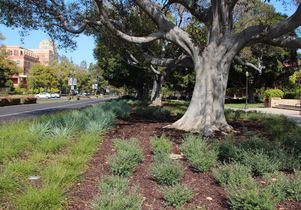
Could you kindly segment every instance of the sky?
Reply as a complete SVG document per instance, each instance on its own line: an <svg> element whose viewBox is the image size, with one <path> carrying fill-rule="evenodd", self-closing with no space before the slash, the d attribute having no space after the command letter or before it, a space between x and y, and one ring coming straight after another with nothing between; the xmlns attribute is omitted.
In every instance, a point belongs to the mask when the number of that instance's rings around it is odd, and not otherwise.
<svg viewBox="0 0 301 210"><path fill-rule="evenodd" d="M67 56L70 59L76 64L80 64L83 60L88 63L96 63L95 59L93 55L93 50L95 46L95 41L93 37L89 37L83 34L74 40L77 42L77 47L75 50L71 50L59 49L59 54ZM40 41L48 38L47 34L41 31L30 31L28 36L24 38L23 42L21 41L21 37L17 29L12 29L0 24L0 32L4 35L6 39L1 44L8 45L19 45L26 48L31 49L38 48ZM280 2L282 1L271 0L271 4L273 4L278 12L284 13L290 16L294 11L296 7L290 4L284 5Z"/></svg>

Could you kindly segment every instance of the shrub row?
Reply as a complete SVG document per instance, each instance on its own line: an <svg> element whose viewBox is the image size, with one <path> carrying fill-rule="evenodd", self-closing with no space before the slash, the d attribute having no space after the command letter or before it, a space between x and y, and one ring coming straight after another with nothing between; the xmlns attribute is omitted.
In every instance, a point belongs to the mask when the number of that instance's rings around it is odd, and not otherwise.
<svg viewBox="0 0 301 210"><path fill-rule="evenodd" d="M23 97L19 98L11 97L6 97L4 98L0 98L0 106L9 106L13 105L28 104L32 104L36 103L37 99L33 97Z"/></svg>
<svg viewBox="0 0 301 210"><path fill-rule="evenodd" d="M159 137L161 138L155 137L151 139L151 144L152 152L154 155L154 162L150 168L150 174L155 181L159 184L170 185L161 189L161 190L165 203L176 208L180 208L187 202L192 199L193 195L190 189L183 185L179 183L181 178L183 175L183 170L179 161L171 159L170 156L172 144L168 138L164 136Z"/></svg>

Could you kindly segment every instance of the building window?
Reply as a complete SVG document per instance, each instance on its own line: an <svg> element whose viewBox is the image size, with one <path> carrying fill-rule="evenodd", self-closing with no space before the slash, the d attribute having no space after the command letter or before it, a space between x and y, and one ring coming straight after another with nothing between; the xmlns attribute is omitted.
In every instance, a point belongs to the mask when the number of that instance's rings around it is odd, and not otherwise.
<svg viewBox="0 0 301 210"><path fill-rule="evenodd" d="M18 60L16 60L16 64L20 64L20 61Z"/></svg>
<svg viewBox="0 0 301 210"><path fill-rule="evenodd" d="M18 50L14 50L14 56L18 56Z"/></svg>
<svg viewBox="0 0 301 210"><path fill-rule="evenodd" d="M21 55L23 55L23 51L21 49L20 54Z"/></svg>
<svg viewBox="0 0 301 210"><path fill-rule="evenodd" d="M12 50L8 50L8 55L11 56L12 56Z"/></svg>

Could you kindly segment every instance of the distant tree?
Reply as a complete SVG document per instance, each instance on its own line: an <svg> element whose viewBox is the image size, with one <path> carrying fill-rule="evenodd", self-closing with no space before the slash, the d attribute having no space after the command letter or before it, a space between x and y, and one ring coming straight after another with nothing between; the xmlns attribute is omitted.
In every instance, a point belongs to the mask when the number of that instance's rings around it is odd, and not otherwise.
<svg viewBox="0 0 301 210"><path fill-rule="evenodd" d="M19 26L32 29L43 28L54 38L62 41L69 46L71 37L66 32L77 34L84 32L89 33L97 32L101 28L106 27L113 34L129 42L140 44L149 43L159 39L170 41L179 47L191 59L195 72L195 85L190 104L183 117L169 127L189 131L197 131L209 136L214 130L229 131L233 130L226 120L224 113L224 102L230 67L232 62L240 51L245 47L260 43L283 47L297 48L301 47L301 38L291 35L293 31L301 25L301 5L299 1L286 1L296 5L296 10L290 17L274 22L260 20L261 16L272 15L276 12L266 13L261 10L257 10L264 2L257 0L212 0L208 1L194 0L170 0L166 1L150 0L119 1L115 0L104 1L100 0L82 0L74 1L52 0L48 1L44 0L37 1L29 0L0 0L0 21L8 26ZM127 4L142 13L146 13L157 29L151 33L132 33L131 28L127 28L124 20L107 12L111 8L120 7ZM205 46L197 45L198 41L187 32L187 26L179 27L176 23L180 19L178 13L171 13L176 17L170 16L169 11L175 6L180 6L190 13L189 16L194 16L202 25L206 25L208 29L208 41ZM247 11L253 9L252 16L259 21L249 21L239 27L235 24L244 18ZM139 21L139 12L135 18ZM123 14L127 17L128 11Z"/></svg>
<svg viewBox="0 0 301 210"><path fill-rule="evenodd" d="M51 66L46 66L38 64L35 64L30 70L30 72L28 78L28 84L30 89L37 89L42 88L46 90L50 90L52 88L56 88L60 85L59 84L58 80L55 74L55 69Z"/></svg>
<svg viewBox="0 0 301 210"><path fill-rule="evenodd" d="M0 87L11 87L12 83L9 77L18 72L18 70L17 66L15 62L7 59L7 55L5 46L1 45L0 48ZM3 40L5 40L5 38L0 32L0 41Z"/></svg>

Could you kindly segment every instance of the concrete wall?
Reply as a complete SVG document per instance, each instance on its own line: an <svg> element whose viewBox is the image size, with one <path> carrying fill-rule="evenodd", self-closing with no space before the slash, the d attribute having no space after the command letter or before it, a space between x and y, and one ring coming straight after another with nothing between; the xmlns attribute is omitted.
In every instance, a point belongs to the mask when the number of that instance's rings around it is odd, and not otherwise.
<svg viewBox="0 0 301 210"><path fill-rule="evenodd" d="M275 97L271 99L270 106L273 107L277 106L278 105L285 105L296 106L300 106L300 100L298 99L283 99L276 97Z"/></svg>

